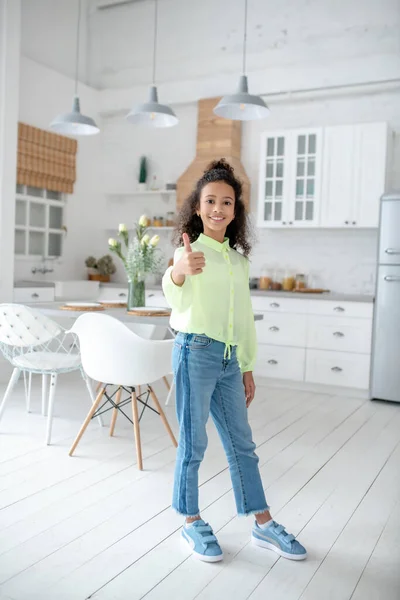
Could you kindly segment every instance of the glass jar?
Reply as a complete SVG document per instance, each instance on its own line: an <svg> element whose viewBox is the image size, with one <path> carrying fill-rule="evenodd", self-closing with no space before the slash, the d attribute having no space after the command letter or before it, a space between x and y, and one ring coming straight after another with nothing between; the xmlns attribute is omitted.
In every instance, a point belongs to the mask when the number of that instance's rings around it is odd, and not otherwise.
<svg viewBox="0 0 400 600"><path fill-rule="evenodd" d="M295 285L295 277L292 271L288 270L286 270L282 281L282 289L285 291L291 291L294 289Z"/></svg>
<svg viewBox="0 0 400 600"><path fill-rule="evenodd" d="M301 274L296 274L295 283L295 289L298 290L306 289L307 287L307 279L305 274L299 273Z"/></svg>
<svg viewBox="0 0 400 600"><path fill-rule="evenodd" d="M260 290L269 290L271 287L273 281L272 274L271 270L264 266L261 271L261 274L259 279L258 286Z"/></svg>
<svg viewBox="0 0 400 600"><path fill-rule="evenodd" d="M282 289L282 283L284 276L284 271L281 269L276 269L273 276L273 280L271 284L271 290L278 291Z"/></svg>
<svg viewBox="0 0 400 600"><path fill-rule="evenodd" d="M171 227L173 227L175 223L175 213L171 211L169 212L167 212L166 219L166 226Z"/></svg>

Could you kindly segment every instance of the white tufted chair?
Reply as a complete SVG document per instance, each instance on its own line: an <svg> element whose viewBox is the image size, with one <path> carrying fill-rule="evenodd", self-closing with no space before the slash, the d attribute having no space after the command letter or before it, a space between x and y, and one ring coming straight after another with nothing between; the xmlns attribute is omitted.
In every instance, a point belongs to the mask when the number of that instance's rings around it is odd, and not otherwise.
<svg viewBox="0 0 400 600"><path fill-rule="evenodd" d="M72 371L80 370L88 389L92 403L95 399L90 383L82 368L77 336L68 333L58 324L47 317L39 311L23 305L13 304L0 304L0 351L14 368L4 396L0 406L0 420L3 414L6 404L22 371L29 374L29 380L32 373L41 374L43 379L42 400L42 412L45 405L45 399L47 392L47 380L50 375L50 388L46 435L46 443L50 445L55 392L58 374ZM27 409L29 412L30 392L30 383L27 395Z"/></svg>

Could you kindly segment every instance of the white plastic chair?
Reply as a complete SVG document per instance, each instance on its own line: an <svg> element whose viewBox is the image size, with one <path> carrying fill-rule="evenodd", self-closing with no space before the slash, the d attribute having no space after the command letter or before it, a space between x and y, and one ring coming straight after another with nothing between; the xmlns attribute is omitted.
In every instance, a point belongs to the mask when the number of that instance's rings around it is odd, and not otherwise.
<svg viewBox="0 0 400 600"><path fill-rule="evenodd" d="M148 408L159 414L168 433L175 447L177 447L177 442L151 384L170 372L173 340L150 340L139 337L120 321L108 315L96 313L88 313L78 318L70 331L78 336L80 343L82 365L88 377L94 380L103 382L101 389L78 434L69 452L71 457L91 419L108 404L107 410L113 409L110 434L112 435L118 410L133 423L134 428L138 469L143 469L139 422L145 409ZM124 412L121 407L130 401L132 406L133 422ZM108 385L117 386L116 399L106 391ZM147 390L138 396L137 391L138 386L144 386ZM129 394L128 399L121 401L121 394L123 390ZM139 418L138 404L143 404L143 409ZM147 403L152 397L156 410ZM100 402L105 398L103 405L99 408Z"/></svg>
<svg viewBox="0 0 400 600"><path fill-rule="evenodd" d="M95 398L89 381L82 368L77 337L70 335L57 323L47 317L39 311L23 305L13 304L0 304L0 350L4 356L14 368L2 401L0 405L0 420L4 412L6 404L18 380L21 373L28 374L28 385L25 389L27 411L30 411L30 397L31 377L32 373L42 374L42 414L46 412L47 380L50 375L50 387L46 434L46 443L50 445L55 394L58 374L80 370L88 389L93 404Z"/></svg>

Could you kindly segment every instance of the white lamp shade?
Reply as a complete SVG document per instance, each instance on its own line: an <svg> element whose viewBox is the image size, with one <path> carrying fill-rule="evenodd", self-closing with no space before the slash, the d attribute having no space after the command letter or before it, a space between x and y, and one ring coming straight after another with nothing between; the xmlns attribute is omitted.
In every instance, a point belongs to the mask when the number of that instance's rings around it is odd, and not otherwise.
<svg viewBox="0 0 400 600"><path fill-rule="evenodd" d="M175 125L178 123L178 119L173 111L169 106L160 104L158 101L158 95L156 86L151 86L149 92L149 97L148 102L134 106L127 116L127 120L131 123L141 125L160 128L163 127L170 127Z"/></svg>
<svg viewBox="0 0 400 600"><path fill-rule="evenodd" d="M68 135L93 135L99 133L100 130L92 118L82 115L80 111L80 106L79 97L75 95L73 102L72 112L59 115L54 119L50 125L50 129L56 133Z"/></svg>
<svg viewBox="0 0 400 600"><path fill-rule="evenodd" d="M240 77L237 94L227 95L223 97L214 109L214 113L220 117L232 120L240 120L244 121L262 119L268 116L270 111L262 98L248 93L247 76L243 75Z"/></svg>

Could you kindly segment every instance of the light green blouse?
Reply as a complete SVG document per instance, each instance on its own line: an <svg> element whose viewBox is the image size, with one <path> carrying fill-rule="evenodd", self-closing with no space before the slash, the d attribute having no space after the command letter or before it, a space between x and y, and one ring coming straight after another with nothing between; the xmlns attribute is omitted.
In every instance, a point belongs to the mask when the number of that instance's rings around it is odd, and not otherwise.
<svg viewBox="0 0 400 600"><path fill-rule="evenodd" d="M229 246L228 237L222 244L201 233L199 237L191 246L193 251L204 252L206 264L202 274L187 277L181 287L175 285L171 278L172 266L167 269L162 282L164 294L172 309L170 324L173 329L186 333L204 334L229 346L237 346L238 361L242 372L253 371L257 346L254 320L249 287L249 263L247 259ZM174 264L180 259L185 248L181 247L175 251Z"/></svg>

